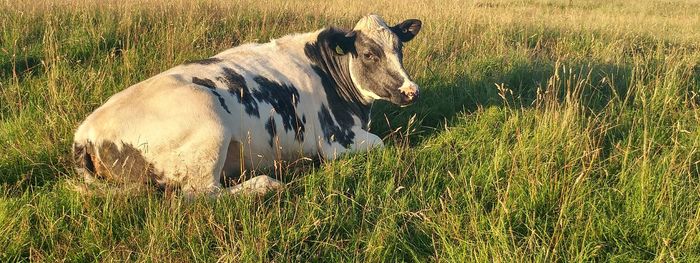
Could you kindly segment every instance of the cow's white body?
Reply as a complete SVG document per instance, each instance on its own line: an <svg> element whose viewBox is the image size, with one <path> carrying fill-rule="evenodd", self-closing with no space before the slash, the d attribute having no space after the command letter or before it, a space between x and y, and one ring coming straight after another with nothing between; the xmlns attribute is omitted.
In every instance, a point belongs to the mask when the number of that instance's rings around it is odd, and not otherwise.
<svg viewBox="0 0 700 263"><path fill-rule="evenodd" d="M321 109L331 107L322 79L313 68L313 63L305 53L305 47L314 42L322 30L310 33L289 35L264 44L247 44L224 51L209 59L175 67L117 93L85 119L75 134L75 145L92 148L111 143L120 153L135 148L149 166L149 172L157 174L156 183L180 186L185 192L221 192L221 174L234 170L238 172L272 166L275 161L292 161L304 157L332 159L348 151L366 150L382 145L382 139L366 131L367 119L353 115L352 143L341 143L327 136L324 125ZM88 149L93 167L108 169L118 166L119 158L106 158L101 151ZM231 85L239 78L244 80L246 90L234 90ZM372 91L362 90L366 100L374 100ZM291 104L294 108L295 116L286 111ZM336 127L341 122L330 114ZM275 88L284 92L271 96ZM263 184L276 183L267 179ZM102 165L97 162L115 162ZM248 104L240 102L246 97ZM273 83L264 87L264 83Z"/></svg>

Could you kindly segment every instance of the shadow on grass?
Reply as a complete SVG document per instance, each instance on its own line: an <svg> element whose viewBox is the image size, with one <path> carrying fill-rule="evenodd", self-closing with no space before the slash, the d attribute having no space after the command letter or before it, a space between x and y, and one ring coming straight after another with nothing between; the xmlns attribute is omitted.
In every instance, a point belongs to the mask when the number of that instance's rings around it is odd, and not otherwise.
<svg viewBox="0 0 700 263"><path fill-rule="evenodd" d="M404 108L400 108L385 102L376 103L372 113L372 132L386 138L399 127L404 134L410 119L415 115L415 122L411 127L416 130L411 132L411 145L419 144L424 140L441 131L454 120L457 115L465 113L469 114L480 108L497 107L505 107L516 109L533 107L539 89L544 90L558 66L555 61L533 60L515 64L504 71L504 66L485 70L473 75L463 74L451 79L435 76L416 80L422 89L421 100L414 105ZM592 113L600 112L612 100L627 93L629 77L632 73L632 66L585 61L573 63L563 63L569 71L565 73L559 72L560 79L564 79L573 74L580 79L588 79L580 95L582 105ZM513 92L504 100L499 93L497 85L503 85ZM565 99L567 87L563 84L558 86L558 101Z"/></svg>

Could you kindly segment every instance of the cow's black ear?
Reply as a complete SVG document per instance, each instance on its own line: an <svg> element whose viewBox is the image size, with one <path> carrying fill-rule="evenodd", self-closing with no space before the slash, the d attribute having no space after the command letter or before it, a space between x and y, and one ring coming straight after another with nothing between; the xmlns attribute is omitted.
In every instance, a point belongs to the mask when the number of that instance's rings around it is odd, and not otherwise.
<svg viewBox="0 0 700 263"><path fill-rule="evenodd" d="M348 32L339 31L332 35L330 42L330 47L332 48L336 55L345 55L349 53L353 53L355 49L356 32L352 31Z"/></svg>
<svg viewBox="0 0 700 263"><path fill-rule="evenodd" d="M407 42L413 39L419 32L423 23L417 19L408 19L390 28L399 38L403 42Z"/></svg>

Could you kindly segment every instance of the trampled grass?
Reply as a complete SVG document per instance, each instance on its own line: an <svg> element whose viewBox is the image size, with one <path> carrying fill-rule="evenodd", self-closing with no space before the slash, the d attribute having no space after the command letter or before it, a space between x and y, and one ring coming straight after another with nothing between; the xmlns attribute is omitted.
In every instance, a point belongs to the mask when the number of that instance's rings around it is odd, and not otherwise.
<svg viewBox="0 0 700 263"><path fill-rule="evenodd" d="M700 261L700 98L700 3L693 1L569 1L559 0L445 1L270 1L133 1L50 1L0 1L0 252L1 261L101 261L129 259L143 261L446 261L450 262L593 261ZM137 82L188 60L203 58L244 42L264 41L293 32L311 31L329 25L351 26L362 14L380 13L389 21L418 17L425 22L421 34L406 47L406 68L422 87L423 101L406 109L381 103L374 108L372 130L385 137L387 148L320 164L307 164L274 173L290 185L286 192L261 198L235 197L191 202L163 193L81 195L73 190L69 150L73 132L81 120L113 94Z"/></svg>

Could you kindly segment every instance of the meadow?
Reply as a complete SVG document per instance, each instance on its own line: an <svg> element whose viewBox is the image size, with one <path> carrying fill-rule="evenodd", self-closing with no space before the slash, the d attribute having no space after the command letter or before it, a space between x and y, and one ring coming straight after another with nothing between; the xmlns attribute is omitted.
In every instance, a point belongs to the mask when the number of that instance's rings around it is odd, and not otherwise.
<svg viewBox="0 0 700 263"><path fill-rule="evenodd" d="M104 261L249 262L398 262L572 262L613 261L700 262L700 2L689 0L594 0L336 1L289 1L143 0L137 1L85 0L23 1L0 0L0 261ZM392 23L415 17L424 22L420 35L405 47L405 68L422 88L421 102L403 109L382 102L374 106L371 130L384 138L387 148L348 156L332 162L308 163L267 172L287 183L287 190L277 194L185 200L176 194L159 192L80 194L71 186L78 177L72 168L70 149L74 130L82 119L116 92L185 61L201 59L245 42L264 42L290 33L310 31L332 25L349 27L367 13L378 13Z"/></svg>

